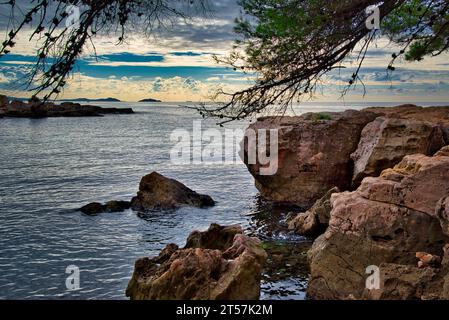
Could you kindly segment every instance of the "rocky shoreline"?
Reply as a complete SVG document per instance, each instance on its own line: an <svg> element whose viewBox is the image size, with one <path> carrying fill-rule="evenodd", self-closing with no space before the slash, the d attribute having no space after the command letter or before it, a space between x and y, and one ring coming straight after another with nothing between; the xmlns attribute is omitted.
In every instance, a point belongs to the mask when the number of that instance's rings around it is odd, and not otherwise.
<svg viewBox="0 0 449 320"><path fill-rule="evenodd" d="M26 102L16 100L10 101L6 96L0 95L0 117L25 118L36 118L59 117L100 117L109 114L132 114L135 112L130 108L105 108L89 105L82 105L78 103L68 102L64 102L58 105L51 102L32 101Z"/></svg>
<svg viewBox="0 0 449 320"><path fill-rule="evenodd" d="M289 228L300 234L317 238L308 254L311 271L308 293L311 299L388 299L449 299L449 148L449 107L422 108L414 105L405 105L392 108L372 108L360 111L348 111L340 113L327 113L325 118L317 114L307 114L300 117L262 118L249 128L255 129L264 128L279 129L279 169L276 175L269 177L258 175L258 165L248 165L249 170L255 178L257 187L263 196L269 200L295 204L309 210L304 213L291 213L288 218ZM379 271L379 286L368 287L367 282L374 269Z"/></svg>
<svg viewBox="0 0 449 320"><path fill-rule="evenodd" d="M206 232L192 232L184 249L170 243L158 257L138 259L126 293L133 300L188 299L225 299L236 300L259 299L261 284L267 270L271 273L283 274L279 268L298 266L310 272L308 295L311 299L334 300L400 300L449 300L449 107L421 108L413 104L390 108L372 108L360 111L348 111L323 115L311 113L300 117L260 118L250 129L279 129L279 145L278 172L273 176L259 175L260 165L247 165L261 194L267 201L304 208L303 212L293 212L281 218L273 213L278 225L286 224L292 232L315 240L307 254L308 267L302 266L304 248L283 250L275 246L271 247L237 226L212 225ZM205 207L216 204L210 197L198 194L181 183L153 172L142 179L138 194L129 202L112 201L104 204L91 204L81 209L85 213L94 214L132 209L138 211L170 210L184 206ZM368 282L373 276L378 278L378 285L370 286Z"/></svg>

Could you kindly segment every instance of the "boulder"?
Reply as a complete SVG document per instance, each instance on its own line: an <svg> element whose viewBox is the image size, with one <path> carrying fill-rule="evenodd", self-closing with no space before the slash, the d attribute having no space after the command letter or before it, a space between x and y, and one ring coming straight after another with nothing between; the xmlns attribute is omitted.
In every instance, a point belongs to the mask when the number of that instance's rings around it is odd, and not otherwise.
<svg viewBox="0 0 449 320"><path fill-rule="evenodd" d="M383 264L396 264L416 267L416 252L423 252L440 257L444 255L444 245L449 242L449 237L442 229L440 219L436 213L440 199L449 194L449 157L440 156L430 157L422 155L412 155L407 157L393 169L385 170L379 178L366 178L356 192L348 192L332 195L331 199L332 209L329 227L326 232L315 241L309 253L309 259L311 266L311 276L308 293L315 299L345 299L351 295L357 299L362 298L365 291L366 271L369 266L379 266ZM383 293L382 298L396 298Z"/></svg>
<svg viewBox="0 0 449 320"><path fill-rule="evenodd" d="M370 123L363 129L362 134L358 148L351 156L354 162L354 173L352 183L354 187L358 187L363 179L370 176L377 176L384 170L392 167L399 163L407 155L418 154L432 155L446 145L444 133L439 124L419 120L395 118L380 117Z"/></svg>
<svg viewBox="0 0 449 320"><path fill-rule="evenodd" d="M224 227L217 224L212 224L210 228L206 232L195 231L188 237L186 247L184 248L201 248L217 250L224 250L232 246L234 239L237 234L243 234L243 230L240 225L228 226Z"/></svg>
<svg viewBox="0 0 449 320"><path fill-rule="evenodd" d="M126 201L110 201L105 204L97 203L92 203L85 206L78 210L87 215L97 215L103 213L107 213L122 212L131 208L131 203Z"/></svg>
<svg viewBox="0 0 449 320"><path fill-rule="evenodd" d="M167 178L155 172L154 172L142 178L137 196L131 200L132 209L138 211L145 211L165 209L173 209L185 206L189 206L202 208L207 207L214 206L215 204L214 200L210 197L206 195L201 195L190 189L181 183L175 180Z"/></svg>
<svg viewBox="0 0 449 320"><path fill-rule="evenodd" d="M297 216L292 218L289 222L289 229L294 231L298 234L315 238L324 233L329 225L330 215L332 209L330 201L332 194L340 192L338 188L333 188L326 193L322 198L318 200L312 208L305 213L298 214Z"/></svg>
<svg viewBox="0 0 449 320"><path fill-rule="evenodd" d="M369 300L435 300L444 299L443 292L444 279L441 278L439 270L431 268L421 269L410 265L388 264L381 264L380 269L381 273L380 278L381 287L377 290L372 290L364 289L363 298Z"/></svg>
<svg viewBox="0 0 449 320"><path fill-rule="evenodd" d="M342 190L347 190L350 186L353 173L353 164L350 156L357 148L363 128L377 117L375 113L354 111L347 111L340 113L329 113L324 117L320 117L315 114L307 114L300 117L274 117L262 118L248 128L257 132L261 129L279 129L279 147L278 170L275 175L269 176L260 175L260 165L247 164L249 170L256 180L256 186L264 198L279 202L290 202L305 208L309 208L328 191L335 186ZM244 158L248 159L248 145L244 145Z"/></svg>
<svg viewBox="0 0 449 320"><path fill-rule="evenodd" d="M20 101L13 101L9 104L6 104L7 107L4 112L4 116L13 117L35 118L50 117L96 117L108 114L130 114L134 113L132 109L128 108L102 108L97 106L85 105L69 102L64 102L59 105L57 105L51 102L43 102L36 98L27 103ZM0 106L0 115L2 112Z"/></svg>
<svg viewBox="0 0 449 320"><path fill-rule="evenodd" d="M204 247L187 247L181 250L174 244L167 246L158 257L139 259L136 263L134 273L125 294L133 300L255 300L260 298L260 285L262 269L265 263L267 255L258 239L249 237L240 233L235 235L233 241L226 247L215 249ZM227 227L212 226L205 234L209 234L206 238L228 239L228 235L238 231L236 227L225 228ZM189 238L198 238L198 232ZM206 246L208 240L200 244ZM212 236L212 232L218 233Z"/></svg>

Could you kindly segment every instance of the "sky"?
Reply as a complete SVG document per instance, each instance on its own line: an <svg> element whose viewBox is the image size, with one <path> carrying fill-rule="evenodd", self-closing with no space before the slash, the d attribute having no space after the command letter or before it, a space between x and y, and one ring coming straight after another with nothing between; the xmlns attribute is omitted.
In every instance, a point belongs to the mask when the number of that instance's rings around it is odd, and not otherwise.
<svg viewBox="0 0 449 320"><path fill-rule="evenodd" d="M219 88L229 92L239 90L251 85L251 80L248 76L216 63L212 55L222 56L229 53L233 47L236 36L233 31L235 17L240 15L240 8L235 0L209 0L211 12L207 18L197 16L188 22L179 21L172 29L160 31L150 38L137 33L130 35L125 44L117 46L117 37L101 35L95 38L96 58L91 48L86 48L59 99L116 97L123 101L136 101L147 98L154 98L169 102L194 101L208 101ZM394 48L385 40L380 40L375 48L371 49L361 72L367 91L364 95L361 85L344 97L345 101L371 101L401 103L434 102L442 103L449 102L449 54L427 59L419 63L410 63L402 62L396 65L397 70L392 73L386 70L392 54L398 50ZM21 85L35 58L37 42L29 41L29 31L25 31L17 40L13 53L0 58L0 93L18 97L28 97L32 94ZM317 94L315 101L339 101L342 91L353 71L354 65L348 64L346 70L335 72L327 76L321 89ZM3 9L0 18L0 34L6 34L8 19Z"/></svg>

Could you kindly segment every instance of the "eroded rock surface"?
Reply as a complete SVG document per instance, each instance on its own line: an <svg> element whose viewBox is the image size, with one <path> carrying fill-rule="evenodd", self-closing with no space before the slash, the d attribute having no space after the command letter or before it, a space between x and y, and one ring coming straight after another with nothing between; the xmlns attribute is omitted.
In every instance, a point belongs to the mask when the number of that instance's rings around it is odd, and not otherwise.
<svg viewBox="0 0 449 320"><path fill-rule="evenodd" d="M268 256L263 249L260 241L256 238L251 238L241 233L241 228L237 226L227 227L212 225L208 231L202 233L196 232L189 237L188 245L183 250L173 244L166 247L158 257L152 259L148 258L141 259L136 262L135 270L126 292L127 296L134 300L255 300L260 298L260 285L262 269ZM212 239L220 239L217 243L211 242ZM235 233L232 242L228 238Z"/></svg>
<svg viewBox="0 0 449 320"><path fill-rule="evenodd" d="M417 267L417 251L440 257L444 256L444 248L449 239L442 227L442 223L438 209L445 208L445 200L441 200L449 195L449 157L445 156L428 157L423 155L406 156L394 169L385 170L379 178L366 178L357 191L333 194L331 199L332 209L330 223L326 233L317 239L309 253L309 260L311 264L311 279L308 291L312 297L318 299L346 299L351 296L358 299L367 297L365 291L367 275L365 270L370 266L380 266L384 264L403 265L412 278L403 277L393 280L397 273L395 268L385 271L390 279L387 284L393 288L396 280L398 285L408 287L407 280L415 285L410 293L391 294L385 289L381 294L370 298L394 299L402 297L413 297L417 295L423 299L432 292L433 281L425 290L418 289L428 275ZM446 274L443 267L438 273L439 280Z"/></svg>

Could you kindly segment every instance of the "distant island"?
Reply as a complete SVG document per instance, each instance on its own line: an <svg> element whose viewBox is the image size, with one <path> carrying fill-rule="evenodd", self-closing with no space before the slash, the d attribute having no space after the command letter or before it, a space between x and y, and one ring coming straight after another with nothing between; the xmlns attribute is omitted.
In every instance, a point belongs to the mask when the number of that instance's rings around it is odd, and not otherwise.
<svg viewBox="0 0 449 320"><path fill-rule="evenodd" d="M146 99L144 99L137 102L149 102L154 103L163 102L160 100L150 98Z"/></svg>
<svg viewBox="0 0 449 320"><path fill-rule="evenodd" d="M121 100L114 98L106 98L94 99L82 98L78 98L76 99L65 99L60 101L64 101L81 102L121 102Z"/></svg>

